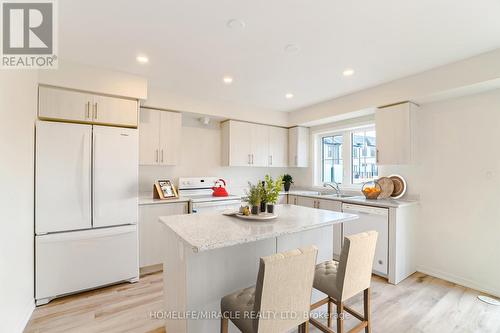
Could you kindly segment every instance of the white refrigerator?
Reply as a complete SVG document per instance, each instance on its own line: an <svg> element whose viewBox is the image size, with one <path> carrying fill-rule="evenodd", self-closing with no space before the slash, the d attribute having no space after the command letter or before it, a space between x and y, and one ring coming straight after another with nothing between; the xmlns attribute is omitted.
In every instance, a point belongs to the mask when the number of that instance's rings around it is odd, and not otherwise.
<svg viewBox="0 0 500 333"><path fill-rule="evenodd" d="M35 195L35 296L37 305L45 304L56 297L122 281L137 281L139 275L137 223L138 219L138 135L136 129L42 121L37 121L36 126Z"/></svg>

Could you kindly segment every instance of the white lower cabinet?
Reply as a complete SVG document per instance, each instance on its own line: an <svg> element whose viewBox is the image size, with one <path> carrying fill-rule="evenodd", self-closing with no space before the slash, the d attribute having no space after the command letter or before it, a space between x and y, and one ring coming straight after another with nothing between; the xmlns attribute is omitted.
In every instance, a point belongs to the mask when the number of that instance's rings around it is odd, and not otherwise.
<svg viewBox="0 0 500 333"><path fill-rule="evenodd" d="M159 221L159 217L163 216L187 214L189 210L188 202L180 202L178 203L167 203L143 205L139 205L139 266L144 267L162 264L165 251L166 251L166 245L164 242L164 237L163 228Z"/></svg>
<svg viewBox="0 0 500 333"><path fill-rule="evenodd" d="M290 204L314 208L316 208L340 212L342 211L342 202L338 201L317 199L308 197L289 195L288 202ZM340 253L342 245L342 224L337 224L333 226L333 258L337 260L340 256Z"/></svg>

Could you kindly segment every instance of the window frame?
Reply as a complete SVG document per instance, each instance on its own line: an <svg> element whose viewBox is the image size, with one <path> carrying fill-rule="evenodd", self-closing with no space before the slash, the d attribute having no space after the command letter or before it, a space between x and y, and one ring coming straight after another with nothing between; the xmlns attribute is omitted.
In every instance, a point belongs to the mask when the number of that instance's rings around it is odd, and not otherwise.
<svg viewBox="0 0 500 333"><path fill-rule="evenodd" d="M353 151L352 144L352 136L355 131L365 130L367 131L372 130L376 131L374 122L363 125L335 130L324 131L315 135L315 153L313 162L314 168L314 186L322 186L323 184L322 178L323 174L323 138L328 137L342 135L343 139L342 155L341 158L343 162L343 168L342 183L339 184L342 189L360 189L363 183L353 183L352 174L353 169L352 156Z"/></svg>

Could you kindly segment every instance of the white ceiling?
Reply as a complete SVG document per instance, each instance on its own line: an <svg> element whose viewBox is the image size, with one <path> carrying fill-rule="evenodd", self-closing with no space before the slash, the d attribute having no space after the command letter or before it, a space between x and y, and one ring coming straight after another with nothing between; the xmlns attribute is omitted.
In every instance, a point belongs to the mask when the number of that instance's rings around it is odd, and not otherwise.
<svg viewBox="0 0 500 333"><path fill-rule="evenodd" d="M281 111L288 111L329 99L485 52L500 47L500 0L459 1L455 0L376 0L355 1L337 0L180 0L175 1L89 0L59 0L59 51L61 58L101 67L145 75L152 85L163 88L171 94L204 101L223 101ZM225 25L229 19L240 19L246 23L244 29L230 29ZM147 65L139 65L135 59L138 54L145 54L150 58ZM296 54L283 51L287 44L297 44L301 48ZM224 85L221 80L226 74L235 78L232 85ZM345 68L353 68L356 73L351 77L344 77L342 73ZM287 92L294 93L294 99L284 99Z"/></svg>

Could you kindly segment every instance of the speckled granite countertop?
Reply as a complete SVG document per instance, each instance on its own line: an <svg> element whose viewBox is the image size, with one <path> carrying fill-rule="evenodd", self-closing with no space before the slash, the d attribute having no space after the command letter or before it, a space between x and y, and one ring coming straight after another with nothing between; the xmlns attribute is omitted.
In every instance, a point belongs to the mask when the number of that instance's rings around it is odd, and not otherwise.
<svg viewBox="0 0 500 333"><path fill-rule="evenodd" d="M180 238L188 246L192 248L194 252L199 252L262 240L277 237L281 235L297 233L357 219L357 215L336 212L312 208L290 205L279 205L275 207L278 218L268 221L246 221L233 216L226 216L219 212L210 212L197 214L168 216L161 217L160 221Z"/></svg>

